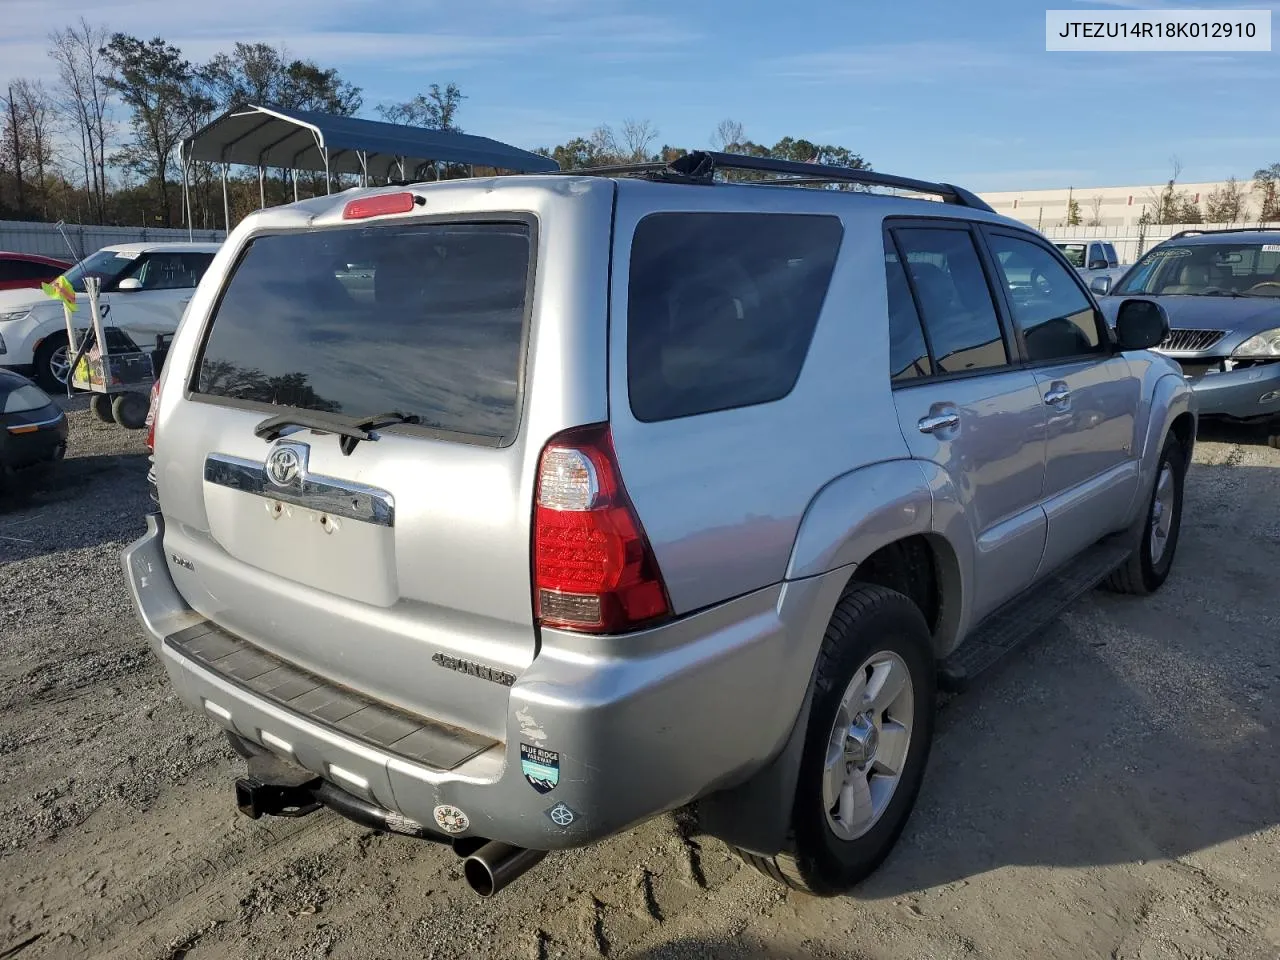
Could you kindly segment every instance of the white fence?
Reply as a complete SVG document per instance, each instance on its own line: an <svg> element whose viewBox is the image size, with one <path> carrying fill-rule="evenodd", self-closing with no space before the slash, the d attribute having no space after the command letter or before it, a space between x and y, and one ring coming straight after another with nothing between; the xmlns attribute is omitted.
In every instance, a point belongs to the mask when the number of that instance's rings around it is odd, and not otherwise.
<svg viewBox="0 0 1280 960"><path fill-rule="evenodd" d="M1211 230L1231 228L1243 229L1258 228L1258 223L1206 224L1196 224L1096 227L1074 226L1058 226L1042 228L1041 232L1052 241L1083 241L1094 239L1105 239L1114 245L1121 264L1132 264L1144 253L1160 242L1183 230Z"/></svg>
<svg viewBox="0 0 1280 960"><path fill-rule="evenodd" d="M135 242L186 241L220 242L225 239L225 230L195 230L189 235L186 228L158 228L65 224L62 228L78 256L87 256L108 245ZM0 250L44 255L70 260L70 250L55 224L36 222L0 220Z"/></svg>

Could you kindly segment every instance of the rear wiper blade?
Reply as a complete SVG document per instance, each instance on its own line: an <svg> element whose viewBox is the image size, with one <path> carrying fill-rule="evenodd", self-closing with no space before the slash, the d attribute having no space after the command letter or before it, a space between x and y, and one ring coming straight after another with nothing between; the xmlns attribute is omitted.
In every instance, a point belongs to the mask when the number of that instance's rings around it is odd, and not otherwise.
<svg viewBox="0 0 1280 960"><path fill-rule="evenodd" d="M368 430L358 425L350 425L329 418L322 415L303 412L292 412L273 416L259 423L254 430L255 436L268 441L273 441L279 438L287 427L296 426L339 435L344 439L339 443L343 454L348 455L354 447L356 442L372 439Z"/></svg>
<svg viewBox="0 0 1280 960"><path fill-rule="evenodd" d="M337 434L342 438L339 443L340 450L344 456L350 455L358 442L378 439L374 431L381 427L402 423L417 424L422 422L418 415L390 412L373 415L352 423L335 420L318 413L292 412L273 416L259 423L254 430L255 435L267 441L272 441L280 437L288 426L297 426Z"/></svg>
<svg viewBox="0 0 1280 960"><path fill-rule="evenodd" d="M369 431L377 430L381 427L399 424L420 424L423 419L417 414L404 414L393 411L369 416L355 422L354 427Z"/></svg>

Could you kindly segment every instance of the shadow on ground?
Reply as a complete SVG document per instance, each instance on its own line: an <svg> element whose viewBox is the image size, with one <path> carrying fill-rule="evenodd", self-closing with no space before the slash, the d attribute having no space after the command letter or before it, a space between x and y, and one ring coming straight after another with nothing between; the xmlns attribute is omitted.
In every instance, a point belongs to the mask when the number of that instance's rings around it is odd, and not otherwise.
<svg viewBox="0 0 1280 960"><path fill-rule="evenodd" d="M826 947L808 946L797 949L784 949L771 946L755 938L742 936L737 939L710 937L685 937L650 949L622 954L625 960L817 960L824 957L833 960L861 960L861 953L837 953Z"/></svg>

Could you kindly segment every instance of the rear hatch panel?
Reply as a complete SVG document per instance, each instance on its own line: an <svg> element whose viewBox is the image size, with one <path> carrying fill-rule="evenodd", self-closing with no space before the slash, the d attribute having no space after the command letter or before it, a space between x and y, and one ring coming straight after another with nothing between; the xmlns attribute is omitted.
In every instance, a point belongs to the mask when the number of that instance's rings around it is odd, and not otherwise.
<svg viewBox="0 0 1280 960"><path fill-rule="evenodd" d="M189 605L214 623L291 664L398 708L506 740L508 683L529 665L538 646L531 605L529 531L536 460L547 437L567 426L607 418L604 381L611 182L542 178L538 184L483 189L475 183L419 187L432 215L341 225L341 202L301 231L278 233L297 213L267 211L233 235L196 296L165 367L169 376L158 408L156 468L171 574ZM297 427L271 443L253 432L264 420L295 408L343 422L392 411L423 416L424 424L386 426L343 453L340 435ZM361 284L349 290L341 286L352 262L360 265Z"/></svg>

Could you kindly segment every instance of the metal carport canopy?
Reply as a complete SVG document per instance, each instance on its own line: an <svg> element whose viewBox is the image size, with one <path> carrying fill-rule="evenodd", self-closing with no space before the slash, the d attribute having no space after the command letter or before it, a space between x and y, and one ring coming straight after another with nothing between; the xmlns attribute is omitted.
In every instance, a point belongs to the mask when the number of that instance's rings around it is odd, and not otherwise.
<svg viewBox="0 0 1280 960"><path fill-rule="evenodd" d="M182 142L182 153L186 162L197 161L304 170L331 174L350 173L387 178L413 178L420 166L434 162L466 164L523 173L556 171L560 167L554 160L486 137L314 112L255 105L230 110Z"/></svg>

